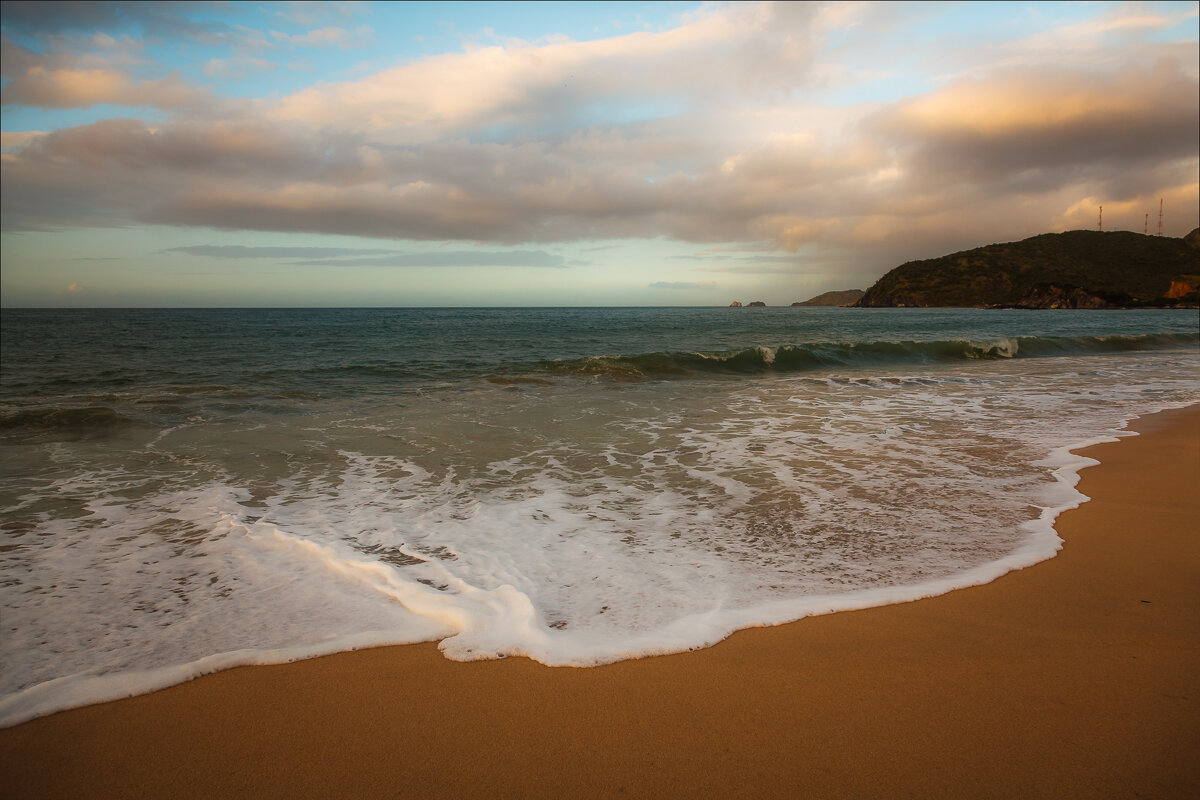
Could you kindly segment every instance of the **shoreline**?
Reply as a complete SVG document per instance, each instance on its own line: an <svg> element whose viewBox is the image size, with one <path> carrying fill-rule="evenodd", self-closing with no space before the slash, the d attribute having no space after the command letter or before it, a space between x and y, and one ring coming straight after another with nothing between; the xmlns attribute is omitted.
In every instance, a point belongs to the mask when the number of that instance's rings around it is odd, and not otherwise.
<svg viewBox="0 0 1200 800"><path fill-rule="evenodd" d="M584 664L549 662L526 653L518 654L550 667L589 668L629 660L690 652L711 647L739 631L788 624L812 617L917 601L992 582L1010 572L1030 567L1057 556L1063 544L1053 525L1060 514L1087 502L1089 498L1076 490L1081 469L1100 463L1078 452L1093 446L1136 434L1127 428L1138 417L1133 415L1105 433L1052 450L1030 466L1044 466L1062 494L1057 504L1043 506L1039 516L1020 525L1028 534L1027 541L1003 557L948 576L930 579L921 583L871 588L831 595L812 595L793 601L776 601L739 611L729 611L720 620L706 619L708 638L691 644L659 645L641 652ZM315 645L300 645L279 649L246 649L215 653L190 662L105 675L78 674L52 679L0 699L0 730L60 712L152 693L218 672L239 667L271 666L373 648L433 643L442 648L441 639L398 639L393 635L369 632L342 637ZM1144 413L1144 417L1185 407L1166 408Z"/></svg>
<svg viewBox="0 0 1200 800"><path fill-rule="evenodd" d="M711 647L741 630L783 625L812 617L917 601L992 582L1012 571L1024 569L1055 557L1063 546L1053 524L1060 514L1089 500L1076 489L1080 470L1099 463L1077 452L1093 446L1136 434L1127 429L1134 415L1102 434L1054 449L1030 465L1046 468L1060 495L1056 503L1042 507L1040 515L1019 525L1028 533L1026 541L1001 558L974 566L958 573L917 583L878 587L827 595L810 595L792 600L774 601L746 609L725 611L717 620L709 616L704 619L705 638L688 643L660 644L635 652L590 663L553 662L518 653L549 667L589 668L629 660L691 652ZM228 669L255 666L271 666L365 649L433 643L441 649L443 640L414 638L406 640L387 633L365 632L322 642L276 649L244 649L210 654L190 662L105 675L77 674L51 679L0 699L0 730L59 712L148 694ZM1176 409L1170 407L1142 414L1146 416Z"/></svg>
<svg viewBox="0 0 1200 800"><path fill-rule="evenodd" d="M1072 451L1101 463L1081 470L1077 491L1094 498L1053 521L1066 546L1058 556L984 584L917 601L812 617L777 627L746 629L707 649L583 669L548 668L527 659L465 663L447 661L432 643L354 651L289 664L233 668L142 696L66 711L0 730L0 771L19 796L126 796L329 795L514 796L781 795L844 797L911 793L920 796L1189 796L1200 792L1200 768L1191 763L1200 725L1194 678L1200 671L1200 499L1200 405L1137 418L1128 427L1143 434Z"/></svg>
<svg viewBox="0 0 1200 800"><path fill-rule="evenodd" d="M787 624L811 617L916 601L991 582L1010 572L1027 568L1057 556L1063 544L1053 525L1060 514L1087 502L1089 498L1076 490L1080 470L1099 463L1077 451L1135 434L1127 429L1136 416L1123 420L1118 427L1100 435L1054 449L1030 465L1052 468L1048 475L1063 494L1059 503L1043 507L1038 517L1021 524L1029 537L1022 545L995 561L985 562L959 573L914 584L873 588L832 595L813 595L794 601L778 601L743 610L729 612L719 621L706 619L710 637L691 646L676 644L586 664L547 662L527 653L519 654L549 667L596 667L627 660L690 652L711 647L739 631ZM442 648L441 639L398 639L391 635L371 632L339 638L316 645L299 645L278 650L247 649L214 653L191 662L106 675L79 674L52 679L0 699L0 730L59 712L148 694L228 669L255 666L272 666L366 649L432 643ZM1148 416L1173 409L1167 408L1141 415Z"/></svg>

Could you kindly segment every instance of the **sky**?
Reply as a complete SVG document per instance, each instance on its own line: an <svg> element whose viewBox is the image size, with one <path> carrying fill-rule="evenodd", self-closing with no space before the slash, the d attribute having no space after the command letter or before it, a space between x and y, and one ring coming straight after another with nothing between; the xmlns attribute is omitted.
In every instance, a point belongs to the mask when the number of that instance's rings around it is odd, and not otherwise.
<svg viewBox="0 0 1200 800"><path fill-rule="evenodd" d="M1104 230L1156 231L1161 200L1164 235L1181 236L1200 224L1200 31L1197 2L1103 3L739 3L3 2L0 70L0 305L14 307L518 306L789 304L832 289L865 288L901 262L1067 229L1096 229L1102 205Z"/></svg>

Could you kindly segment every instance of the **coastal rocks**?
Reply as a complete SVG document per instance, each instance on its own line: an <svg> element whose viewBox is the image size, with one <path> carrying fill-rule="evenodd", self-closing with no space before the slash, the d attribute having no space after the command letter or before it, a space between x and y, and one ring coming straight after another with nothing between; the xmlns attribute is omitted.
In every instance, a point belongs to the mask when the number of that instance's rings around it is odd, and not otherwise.
<svg viewBox="0 0 1200 800"><path fill-rule="evenodd" d="M877 298L864 297L854 304L858 307L892 307L897 308L920 307L929 307L930 304L914 293L894 293Z"/></svg>
<svg viewBox="0 0 1200 800"><path fill-rule="evenodd" d="M743 306L743 305L740 301L736 301L736 300L731 303L729 307L734 308L739 308Z"/></svg>
<svg viewBox="0 0 1200 800"><path fill-rule="evenodd" d="M1183 276L1171 282L1169 291L1160 298L1148 301L1121 294L1100 294L1069 285L1041 284L1027 288L1017 303L988 305L987 308L1008 309L1105 309L1128 308L1190 308L1200 306L1200 276Z"/></svg>
<svg viewBox="0 0 1200 800"><path fill-rule="evenodd" d="M1170 287L1164 296L1170 299L1180 299L1200 292L1200 275L1185 275L1172 280Z"/></svg>
<svg viewBox="0 0 1200 800"><path fill-rule="evenodd" d="M748 304L747 308L748 307L766 307L766 303L763 301L753 301Z"/></svg>
<svg viewBox="0 0 1200 800"><path fill-rule="evenodd" d="M1113 307L1104 298L1077 287L1048 284L1030 287L1013 307L1027 309L1101 309Z"/></svg>

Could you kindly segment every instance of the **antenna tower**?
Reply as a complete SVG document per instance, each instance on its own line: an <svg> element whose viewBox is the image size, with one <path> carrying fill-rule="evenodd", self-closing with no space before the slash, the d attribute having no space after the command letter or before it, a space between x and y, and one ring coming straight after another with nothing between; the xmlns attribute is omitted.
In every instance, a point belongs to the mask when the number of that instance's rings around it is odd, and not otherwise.
<svg viewBox="0 0 1200 800"><path fill-rule="evenodd" d="M1102 216L1103 208L1102 204L1099 208L1098 224L1097 229L1098 231L1102 231Z"/></svg>
<svg viewBox="0 0 1200 800"><path fill-rule="evenodd" d="M1148 212L1145 216L1144 227L1144 234L1145 236L1148 232Z"/></svg>
<svg viewBox="0 0 1200 800"><path fill-rule="evenodd" d="M1164 199L1160 198L1160 206L1158 214L1157 233L1158 237L1162 235L1163 207L1163 200Z"/></svg>

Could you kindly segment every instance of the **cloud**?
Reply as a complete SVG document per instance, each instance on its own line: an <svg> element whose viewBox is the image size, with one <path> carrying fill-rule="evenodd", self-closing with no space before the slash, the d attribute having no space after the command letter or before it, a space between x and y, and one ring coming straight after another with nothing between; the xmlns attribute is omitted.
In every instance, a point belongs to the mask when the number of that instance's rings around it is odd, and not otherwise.
<svg viewBox="0 0 1200 800"><path fill-rule="evenodd" d="M700 253L669 256L669 260L683 260L703 262L707 266L696 266L695 271L737 274L795 274L803 268L803 262L794 255L770 255L758 254L749 256L735 255L731 251L737 252L736 248L712 248Z"/></svg>
<svg viewBox="0 0 1200 800"><path fill-rule="evenodd" d="M588 265L585 261L567 261L561 256L541 251L487 251L483 250L461 251L409 252L388 249L309 247L218 245L194 245L170 248L162 252L179 252L191 255L225 259L299 259L289 262L297 266L372 266L395 267L445 267L508 266L564 269L570 266Z"/></svg>
<svg viewBox="0 0 1200 800"><path fill-rule="evenodd" d="M230 245L194 245L169 248L161 252L180 252L191 255L228 259L267 258L333 258L337 257L371 255L395 252L387 249L314 247L298 246L252 246Z"/></svg>
<svg viewBox="0 0 1200 800"><path fill-rule="evenodd" d="M506 43L421 59L354 81L324 83L282 98L228 107L202 106L160 123L113 119L28 138L4 155L3 222L6 231L147 223L235 230L295 232L505 245L660 237L699 243L741 242L832 257L840 248L856 248L868 269L1001 237L1017 238L1077 222L1074 206L1088 198L1131 209L1158 194L1172 199L1174 225L1196 219L1197 118L1196 44L1188 41L1159 48L1188 58L1152 58L1142 42L1072 48L1070 60L1051 69L1006 65L1007 53L960 54L946 83L895 102L822 108L804 97L822 67L822 38L832 29L870 32L891 9L747 4L703 9L677 28L585 42ZM707 270L749 273L806 268L807 258L767 256L707 265ZM409 266L415 253L339 253L340 264ZM5 98L34 64L49 72L81 68L4 50L21 75L5 86ZM531 248L525 266L569 266L559 258ZM117 79L106 89L76 94L120 96L127 86ZM309 254L282 256L312 263L335 256Z"/></svg>
<svg viewBox="0 0 1200 800"><path fill-rule="evenodd" d="M296 265L327 266L433 267L489 267L496 266L565 269L569 266L587 265L585 261L567 261L563 257L542 251L468 251L395 253L391 255L369 258L307 260L292 262Z"/></svg>
<svg viewBox="0 0 1200 800"><path fill-rule="evenodd" d="M104 69L49 69L39 66L31 66L23 75L8 82L0 93L0 104L31 106L49 108L84 108L103 103L128 106L149 106L170 109L194 105L207 101L210 97L209 93L186 85L176 74L158 80L138 81L120 71Z"/></svg>
<svg viewBox="0 0 1200 800"><path fill-rule="evenodd" d="M194 2L102 2L91 0L59 0L50 4L39 0L5 0L3 8L3 22L6 29L28 35L47 36L66 32L91 31L122 26L135 26L152 37L185 37L211 44L220 42L232 28L217 20L195 21L189 18L188 13L209 4Z"/></svg>
<svg viewBox="0 0 1200 800"><path fill-rule="evenodd" d="M248 74L253 73L269 72L275 70L278 66L277 64L263 59L247 56L239 56L231 58L213 58L206 62L202 68L202 72L209 77L225 78L244 77Z"/></svg>
<svg viewBox="0 0 1200 800"><path fill-rule="evenodd" d="M279 42L301 47L336 47L347 49L361 46L370 42L374 39L374 31L368 26L360 26L352 30L336 27L328 27L310 30L302 34L292 34L271 30L270 34L272 38Z"/></svg>
<svg viewBox="0 0 1200 800"><path fill-rule="evenodd" d="M881 111L863 124L868 136L891 147L893 176L880 183L882 189L889 183L905 192L903 217L931 217L955 206L976 214L987 208L998 208L1000 220L1040 211L1044 225L1063 208L1049 214L1045 202L1069 187L1080 197L1095 196L1113 203L1168 190L1194 181L1200 132L1200 104L1196 82L1178 64L1164 60L1148 70L1130 66L1115 72L1005 70L983 79L962 80L929 95L908 100Z"/></svg>
<svg viewBox="0 0 1200 800"><path fill-rule="evenodd" d="M751 93L785 97L804 85L814 49L807 23L815 12L806 4L730 6L700 13L689 24L659 33L642 32L586 42L554 42L538 45L521 42L473 48L465 52L440 55L405 64L353 82L319 84L282 99L271 113L275 118L370 131L374 138L394 143L428 141L451 129L474 129L498 125L540 125L549 121L595 116L641 104L650 114L658 98L671 97L671 104L702 105Z"/></svg>
<svg viewBox="0 0 1200 800"><path fill-rule="evenodd" d="M743 262L770 263L797 264L796 256L786 255L769 255L735 256L725 252L716 252L722 248L713 248L705 252L694 254L676 255L668 258L679 260L697 260L706 262L716 260L735 260ZM713 269L725 269L725 267L713 267ZM739 269L739 267L730 267L730 269Z"/></svg>
<svg viewBox="0 0 1200 800"><path fill-rule="evenodd" d="M4 132L0 132L0 151L7 153L17 150L35 138L45 135L45 131L8 131Z"/></svg>
<svg viewBox="0 0 1200 800"><path fill-rule="evenodd" d="M6 36L0 38L0 75L4 78L10 78L23 73L31 66L37 65L44 57L35 52L12 41Z"/></svg>
<svg viewBox="0 0 1200 800"><path fill-rule="evenodd" d="M660 281L648 285L648 288L658 289L679 290L704 289L717 287L715 282L672 282Z"/></svg>
<svg viewBox="0 0 1200 800"><path fill-rule="evenodd" d="M52 108L84 108L103 103L128 106L151 106L169 110L211 104L215 99L209 91L188 85L177 73L151 79L136 78L127 68L139 65L125 46L105 35L100 43L101 53L65 51L40 54L5 38L0 59L0 74L7 80L0 92L0 104ZM92 44L99 37L89 37Z"/></svg>
<svg viewBox="0 0 1200 800"><path fill-rule="evenodd" d="M276 2L271 5L278 17L296 24L308 26L315 25L330 19L341 20L351 18L363 8L363 3L352 0L337 0L337 2L324 2L301 0L290 0L286 2Z"/></svg>
<svg viewBox="0 0 1200 800"><path fill-rule="evenodd" d="M1185 157L1195 154L1200 110L1195 81L1187 78L1178 64L1163 60L1150 70L1131 67L1112 73L1061 71L1050 74L1034 69L1010 69L984 79L962 80L931 94L907 100L877 114L867 123L878 138L913 150L927 167L954 170L964 167L978 174L1118 159L1122 161Z"/></svg>
<svg viewBox="0 0 1200 800"><path fill-rule="evenodd" d="M797 263L792 258L792 263L796 265L791 268L751 265L733 266L711 266L698 268L698 271L707 272L717 272L737 274L795 274L802 270L802 265Z"/></svg>
<svg viewBox="0 0 1200 800"><path fill-rule="evenodd" d="M1008 49L1030 55L1040 50L1045 58L1058 60L1089 51L1141 40L1148 33L1169 29L1197 15L1195 6L1181 10L1154 11L1139 3L1106 4L1097 16L1084 21L1062 26L1024 38L1007 46Z"/></svg>

